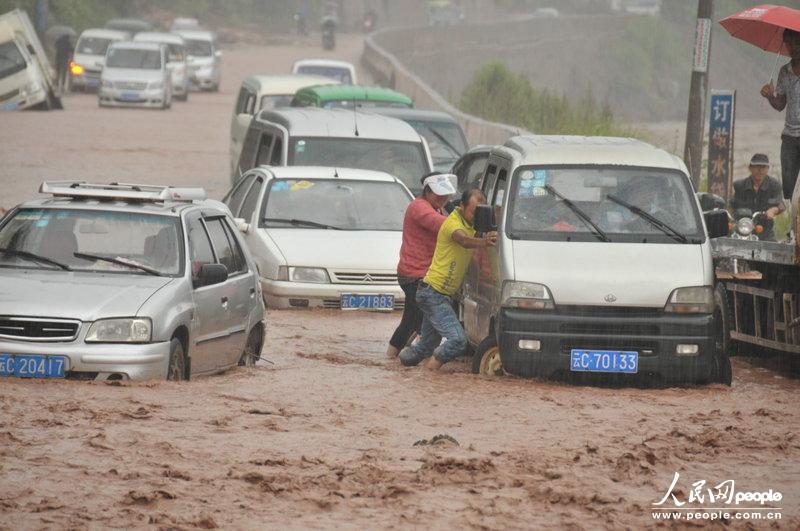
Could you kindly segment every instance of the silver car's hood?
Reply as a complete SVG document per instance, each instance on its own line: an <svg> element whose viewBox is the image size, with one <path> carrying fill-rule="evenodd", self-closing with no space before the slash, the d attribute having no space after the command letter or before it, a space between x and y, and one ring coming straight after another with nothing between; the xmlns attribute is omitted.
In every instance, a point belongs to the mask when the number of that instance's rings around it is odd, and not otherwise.
<svg viewBox="0 0 800 531"><path fill-rule="evenodd" d="M701 286L711 284L711 268L705 259L702 245L680 244L646 244L626 243L622 244L569 242L513 241L514 280L544 284L550 289L556 304L603 306L658 307L665 305L670 294L677 287Z"/></svg>
<svg viewBox="0 0 800 531"><path fill-rule="evenodd" d="M301 266L371 271L392 271L396 270L402 238L402 231L343 231L319 229L259 229L259 231L266 231L278 247L290 266Z"/></svg>
<svg viewBox="0 0 800 531"><path fill-rule="evenodd" d="M111 317L134 316L145 301L153 294L173 279L164 277L117 274L104 274L57 271L19 270L3 268L0 277L0 315L32 316L77 319L84 321L93 321L99 318Z"/></svg>
<svg viewBox="0 0 800 531"><path fill-rule="evenodd" d="M117 68L111 68L105 67L102 72L102 79L109 81L145 81L150 82L163 80L164 75L162 70Z"/></svg>

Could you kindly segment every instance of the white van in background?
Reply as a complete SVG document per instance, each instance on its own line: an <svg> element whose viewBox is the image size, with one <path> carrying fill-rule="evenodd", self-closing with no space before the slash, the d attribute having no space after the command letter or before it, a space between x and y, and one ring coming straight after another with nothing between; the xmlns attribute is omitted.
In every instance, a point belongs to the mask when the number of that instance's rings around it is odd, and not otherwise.
<svg viewBox="0 0 800 531"><path fill-rule="evenodd" d="M0 110L14 110L38 107L49 109L62 109L60 99L55 88L55 73L48 60L46 54L26 13L18 8L0 16L0 56L4 59L0 64Z"/></svg>
<svg viewBox="0 0 800 531"><path fill-rule="evenodd" d="M170 73L173 97L182 101L187 101L189 88L189 79L185 44L183 38L176 34L155 32L140 32L133 38L134 42L151 42L163 44L167 47L167 68Z"/></svg>
<svg viewBox="0 0 800 531"><path fill-rule="evenodd" d="M70 87L72 91L91 89L95 90L99 87L101 72L105 63L105 55L110 44L127 40L131 37L126 32L101 28L83 30L76 44L70 68Z"/></svg>
<svg viewBox="0 0 800 531"><path fill-rule="evenodd" d="M174 32L183 38L187 49L187 59L189 76L192 89L218 91L221 81L222 67L221 63L222 51L218 49L215 34L209 31L181 30Z"/></svg>

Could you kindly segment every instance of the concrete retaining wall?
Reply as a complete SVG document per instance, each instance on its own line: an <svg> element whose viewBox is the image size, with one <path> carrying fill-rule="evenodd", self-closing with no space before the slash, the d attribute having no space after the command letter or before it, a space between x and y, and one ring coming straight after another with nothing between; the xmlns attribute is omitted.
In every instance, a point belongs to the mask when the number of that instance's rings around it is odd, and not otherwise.
<svg viewBox="0 0 800 531"><path fill-rule="evenodd" d="M453 116L460 123L471 145L486 144L501 144L510 136L525 133L522 129L509 125L492 122L464 113L453 106L423 80L409 70L391 53L377 42L385 39L395 42L410 38L411 33L419 28L392 28L381 30L366 38L362 58L362 62L378 83L406 94L414 100L416 108L443 111Z"/></svg>

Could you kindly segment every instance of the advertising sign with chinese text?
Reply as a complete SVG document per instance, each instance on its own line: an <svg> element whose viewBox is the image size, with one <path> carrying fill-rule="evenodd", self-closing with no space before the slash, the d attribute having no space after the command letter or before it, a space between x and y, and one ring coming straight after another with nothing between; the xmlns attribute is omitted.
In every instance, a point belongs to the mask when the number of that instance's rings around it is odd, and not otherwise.
<svg viewBox="0 0 800 531"><path fill-rule="evenodd" d="M735 91L712 90L710 101L708 156L708 191L723 198L727 201L732 184L734 132L735 112Z"/></svg>

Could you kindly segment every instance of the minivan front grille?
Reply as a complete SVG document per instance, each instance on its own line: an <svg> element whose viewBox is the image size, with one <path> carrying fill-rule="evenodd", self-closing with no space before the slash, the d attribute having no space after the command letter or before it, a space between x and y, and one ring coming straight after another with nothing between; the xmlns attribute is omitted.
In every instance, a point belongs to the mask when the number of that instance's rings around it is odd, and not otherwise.
<svg viewBox="0 0 800 531"><path fill-rule="evenodd" d="M397 283L397 275L394 273L379 273L357 272L333 272L333 283L361 284L396 285Z"/></svg>
<svg viewBox="0 0 800 531"><path fill-rule="evenodd" d="M75 339L80 327L80 321L76 320L6 316L0 316L0 338L5 338L28 341L46 341L50 342L71 341Z"/></svg>
<svg viewBox="0 0 800 531"><path fill-rule="evenodd" d="M114 88L120 90L124 90L141 91L146 89L148 84L147 82L120 81L114 83Z"/></svg>

